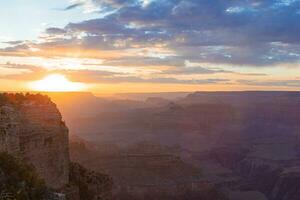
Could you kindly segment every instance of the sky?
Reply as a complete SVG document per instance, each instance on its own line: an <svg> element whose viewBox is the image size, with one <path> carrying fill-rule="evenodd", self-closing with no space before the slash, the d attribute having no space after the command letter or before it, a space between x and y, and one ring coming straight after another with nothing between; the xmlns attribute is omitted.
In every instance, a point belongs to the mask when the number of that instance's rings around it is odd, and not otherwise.
<svg viewBox="0 0 300 200"><path fill-rule="evenodd" d="M211 91L238 90L300 90L300 0L141 0L11 0L0 2L0 91L25 91L33 89L30 85L37 83L42 84L45 77L55 74L63 75L71 83L84 85L83 90L106 94L112 93L135 92Z"/></svg>

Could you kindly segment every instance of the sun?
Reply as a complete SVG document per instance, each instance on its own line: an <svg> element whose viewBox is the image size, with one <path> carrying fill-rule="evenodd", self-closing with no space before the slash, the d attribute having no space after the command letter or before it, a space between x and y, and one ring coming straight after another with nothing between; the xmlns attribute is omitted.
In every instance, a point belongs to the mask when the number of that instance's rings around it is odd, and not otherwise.
<svg viewBox="0 0 300 200"><path fill-rule="evenodd" d="M85 84L81 83L73 82L69 81L64 75L60 74L50 74L42 79L42 80L35 81L30 83L29 86L32 89L36 91L53 92L62 92L79 91L83 90L85 88Z"/></svg>

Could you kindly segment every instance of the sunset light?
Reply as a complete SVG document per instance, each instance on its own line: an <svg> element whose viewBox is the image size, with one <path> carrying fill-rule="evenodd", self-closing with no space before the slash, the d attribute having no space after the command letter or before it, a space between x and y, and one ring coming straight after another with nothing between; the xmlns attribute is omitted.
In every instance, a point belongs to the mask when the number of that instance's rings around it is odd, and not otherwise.
<svg viewBox="0 0 300 200"><path fill-rule="evenodd" d="M300 16L300 0L71 0L1 0L0 5L0 200L10 199L23 200L93 200L97 199L114 200L300 200Z"/></svg>
<svg viewBox="0 0 300 200"><path fill-rule="evenodd" d="M69 81L64 75L58 74L52 74L47 76L41 80L30 83L29 86L30 88L36 91L58 92L73 91L79 91L84 89L85 87L85 85L81 83L73 82Z"/></svg>

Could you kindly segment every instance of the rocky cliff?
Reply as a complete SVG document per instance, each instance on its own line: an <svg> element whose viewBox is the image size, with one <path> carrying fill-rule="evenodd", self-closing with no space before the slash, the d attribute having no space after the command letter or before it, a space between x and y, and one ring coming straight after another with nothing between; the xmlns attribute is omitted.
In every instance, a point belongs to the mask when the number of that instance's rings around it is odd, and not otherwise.
<svg viewBox="0 0 300 200"><path fill-rule="evenodd" d="M21 158L26 162L32 164L35 168L37 172L45 181L48 186L55 188L61 188L69 182L69 163L68 140L68 130L62 120L62 117L55 104L51 102L48 97L39 95L29 95L25 96L19 95L8 95L1 97L4 98L0 110L1 115L0 120L0 150L5 151L17 157Z"/></svg>
<svg viewBox="0 0 300 200"><path fill-rule="evenodd" d="M102 174L91 171L86 169L82 166L76 163L71 163L70 168L70 182L74 184L79 186L79 195L80 199L102 200L111 200L112 198L112 182L111 178L107 175Z"/></svg>
<svg viewBox="0 0 300 200"><path fill-rule="evenodd" d="M88 199L110 199L109 194L112 188L112 182L107 176L99 174L94 174L92 179L84 175L93 173L86 170L84 174L78 174L74 167L70 166L69 153L69 148L68 129L62 120L62 116L54 103L46 96L38 94L35 95L31 94L0 94L0 152L6 152L28 164L32 165L37 173L45 182L47 186L51 188L66 194L61 194L67 197L71 195L73 200L79 193L76 187L80 189L80 185L69 179L81 180L85 183L89 191L93 192ZM82 172L83 168L75 165L79 168ZM71 176L75 173L76 177Z"/></svg>

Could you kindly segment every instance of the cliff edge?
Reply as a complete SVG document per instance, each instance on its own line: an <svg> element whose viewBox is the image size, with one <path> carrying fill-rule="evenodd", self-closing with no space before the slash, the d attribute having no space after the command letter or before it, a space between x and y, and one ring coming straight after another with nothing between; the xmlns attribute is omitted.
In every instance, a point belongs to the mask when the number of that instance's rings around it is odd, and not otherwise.
<svg viewBox="0 0 300 200"><path fill-rule="evenodd" d="M61 188L69 182L69 159L68 136L68 130L63 121L62 122L62 117L55 104L46 96L35 94L37 95L28 94L24 95L20 94L1 94L0 103L0 151L5 151L14 156L20 158L26 162L32 164L35 168L38 174L44 179L46 184L53 188Z"/></svg>
<svg viewBox="0 0 300 200"><path fill-rule="evenodd" d="M111 199L112 181L108 176L99 174L94 174L80 166L75 164L71 165L69 157L69 148L68 129L65 124L60 113L55 104L51 101L49 97L41 94L16 94L0 93L0 152L5 152L17 158L25 163L33 166L36 172L45 182L46 186L60 192L64 199L81 199L78 197L82 194L81 188L76 181L80 180L80 184L85 183L88 189L87 192L91 192L90 197L85 199ZM93 174L93 180L98 180L91 182L84 177L78 174L73 166L76 166L76 169L84 170L86 174ZM75 173L75 177L71 176ZM68 198L71 194L72 198ZM100 190L101 187L104 191Z"/></svg>

